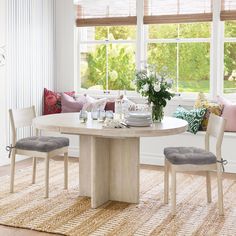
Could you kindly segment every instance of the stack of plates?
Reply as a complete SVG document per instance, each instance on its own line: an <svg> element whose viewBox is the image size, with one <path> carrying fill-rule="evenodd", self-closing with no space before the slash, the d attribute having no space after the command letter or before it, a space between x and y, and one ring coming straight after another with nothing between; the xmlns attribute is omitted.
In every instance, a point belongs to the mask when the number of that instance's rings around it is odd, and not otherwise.
<svg viewBox="0 0 236 236"><path fill-rule="evenodd" d="M143 127L151 126L152 122L151 114L146 112L129 112L125 117L125 123L130 126Z"/></svg>

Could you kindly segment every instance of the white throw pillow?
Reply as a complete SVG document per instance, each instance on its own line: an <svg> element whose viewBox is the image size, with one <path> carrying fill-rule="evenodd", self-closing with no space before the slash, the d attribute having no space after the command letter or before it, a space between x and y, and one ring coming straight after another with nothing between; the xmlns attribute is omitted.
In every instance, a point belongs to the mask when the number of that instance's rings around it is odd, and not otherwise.
<svg viewBox="0 0 236 236"><path fill-rule="evenodd" d="M99 99L95 99L87 95L86 96L86 102L83 106L83 110L85 110L89 112L93 110L93 111L100 110L104 110L106 105L107 99L105 98Z"/></svg>

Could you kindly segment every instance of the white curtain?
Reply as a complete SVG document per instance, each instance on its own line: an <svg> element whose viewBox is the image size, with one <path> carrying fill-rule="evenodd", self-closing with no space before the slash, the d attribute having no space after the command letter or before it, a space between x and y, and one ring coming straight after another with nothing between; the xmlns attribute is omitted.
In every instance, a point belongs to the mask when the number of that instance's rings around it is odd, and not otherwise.
<svg viewBox="0 0 236 236"><path fill-rule="evenodd" d="M55 27L54 16L54 8L55 0L7 0L7 45L6 49L7 53L6 68L6 73L7 87L6 92L7 108L21 108L35 105L38 116L42 113L42 105L43 91L44 87L51 89L54 89L54 36ZM27 135L29 131L23 130L20 134L21 137ZM7 129L10 132L8 122Z"/></svg>

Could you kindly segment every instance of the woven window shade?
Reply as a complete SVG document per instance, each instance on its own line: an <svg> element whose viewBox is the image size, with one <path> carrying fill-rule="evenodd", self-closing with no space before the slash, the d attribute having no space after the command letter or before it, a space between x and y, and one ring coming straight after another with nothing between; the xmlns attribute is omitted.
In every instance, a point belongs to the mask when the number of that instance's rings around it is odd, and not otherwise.
<svg viewBox="0 0 236 236"><path fill-rule="evenodd" d="M221 19L222 21L227 20L236 20L236 0L222 0Z"/></svg>
<svg viewBox="0 0 236 236"><path fill-rule="evenodd" d="M76 18L76 24L78 27L97 26L101 26L124 25L136 25L137 21L136 12L136 0L76 0L76 7L77 11L76 13L77 17Z"/></svg>
<svg viewBox="0 0 236 236"><path fill-rule="evenodd" d="M212 21L212 0L144 0L144 24L155 24L182 23L199 22L203 22Z"/></svg>

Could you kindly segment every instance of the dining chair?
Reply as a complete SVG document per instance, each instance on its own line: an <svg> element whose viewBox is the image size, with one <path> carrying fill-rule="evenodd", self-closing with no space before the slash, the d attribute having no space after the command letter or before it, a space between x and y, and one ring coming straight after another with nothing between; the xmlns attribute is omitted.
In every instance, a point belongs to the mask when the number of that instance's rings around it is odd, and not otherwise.
<svg viewBox="0 0 236 236"><path fill-rule="evenodd" d="M9 111L11 128L12 128L12 143L10 147L11 168L10 191L12 194L14 191L15 161L17 155L22 155L30 157L33 157L33 165L32 184L36 183L35 182L36 174L36 157L45 158L45 197L48 198L49 190L49 159L59 155L64 154L64 189L68 189L68 154L69 138L59 137L39 136L39 130L35 129L35 136L33 136L17 140L17 133L20 128L28 127L32 127L32 121L36 116L35 107L33 106L31 107L14 110L10 109Z"/></svg>
<svg viewBox="0 0 236 236"><path fill-rule="evenodd" d="M221 117L211 114L209 120L205 137L205 149L203 149L192 147L168 147L164 149L165 160L164 181L164 203L168 205L169 195L169 171L171 174L171 210L173 215L177 214L176 213L176 172L195 171L204 171L206 174L207 200L209 204L212 201L211 192L211 184L210 171L216 171L217 176L218 194L218 200L219 214L222 215L224 214L223 203L222 174L221 165L223 166L225 160L222 159L221 150L222 140L223 142L224 130L226 121ZM214 148L214 155L210 150L210 144L212 144L213 140L215 141Z"/></svg>

